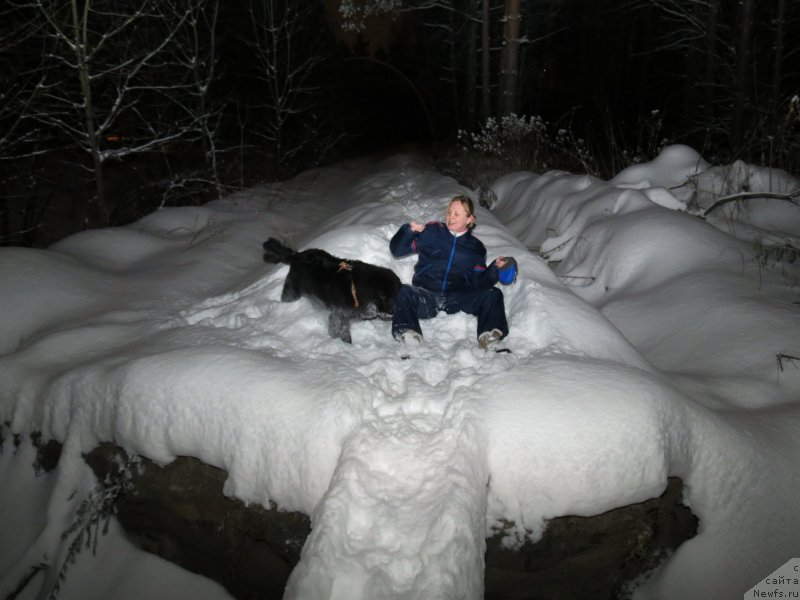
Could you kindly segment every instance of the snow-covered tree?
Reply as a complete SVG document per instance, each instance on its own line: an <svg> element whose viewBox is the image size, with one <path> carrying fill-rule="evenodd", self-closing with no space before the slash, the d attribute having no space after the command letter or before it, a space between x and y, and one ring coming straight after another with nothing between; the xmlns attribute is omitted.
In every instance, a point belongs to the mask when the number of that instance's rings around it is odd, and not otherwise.
<svg viewBox="0 0 800 600"><path fill-rule="evenodd" d="M106 175L108 162L143 153L161 152L180 140L199 136L209 140L209 108L205 98L213 73L213 32L216 3L212 0L137 0L128 4L108 0L18 0L9 9L17 19L28 22L32 34L26 41L29 55L38 49L42 60L32 68L31 76L36 82L36 95L18 114L29 130L37 127L46 131L49 140L39 151L74 150L71 160L94 184L95 192L83 209L86 226L105 226L113 221L114 202L108 198ZM186 45L187 38L194 40L195 44Z"/></svg>
<svg viewBox="0 0 800 600"><path fill-rule="evenodd" d="M47 136L37 124L27 121L25 116L30 114L33 105L42 92L41 82L44 76L44 59L40 56L23 50L31 43L35 30L32 15L21 13L8 5L0 9L0 21L7 26L0 30L0 78L3 82L0 94L0 244L28 239L34 235L39 223L41 212L34 205L21 210L12 199L16 190L30 184L26 181L28 169L12 168L12 163L28 165L36 160L41 151L41 140Z"/></svg>
<svg viewBox="0 0 800 600"><path fill-rule="evenodd" d="M219 53L218 26L220 14L220 0L185 0L181 2L164 3L164 7L172 11L172 19L180 21L186 11L185 26L177 30L173 52L177 68L187 81L186 96L177 103L184 112L185 118L193 124L188 135L199 139L203 149L206 168L200 177L207 180L199 183L211 183L219 194L222 190L219 173L221 107L216 103L211 92L219 77ZM172 184L184 184L186 180L182 178Z"/></svg>

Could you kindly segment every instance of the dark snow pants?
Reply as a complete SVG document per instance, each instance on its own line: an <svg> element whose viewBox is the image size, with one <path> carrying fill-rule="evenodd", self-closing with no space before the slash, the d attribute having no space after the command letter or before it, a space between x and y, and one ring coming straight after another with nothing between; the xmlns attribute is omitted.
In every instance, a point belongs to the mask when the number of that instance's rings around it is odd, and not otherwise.
<svg viewBox="0 0 800 600"><path fill-rule="evenodd" d="M477 316L477 326L476 337L486 331L497 329L501 331L504 338L508 333L508 328L502 291L496 287L485 289L447 292L438 294L425 289L403 283L396 297L396 305L392 323L392 335L398 339L406 330L413 330L421 334L419 320L433 318L441 310L449 314L461 312Z"/></svg>

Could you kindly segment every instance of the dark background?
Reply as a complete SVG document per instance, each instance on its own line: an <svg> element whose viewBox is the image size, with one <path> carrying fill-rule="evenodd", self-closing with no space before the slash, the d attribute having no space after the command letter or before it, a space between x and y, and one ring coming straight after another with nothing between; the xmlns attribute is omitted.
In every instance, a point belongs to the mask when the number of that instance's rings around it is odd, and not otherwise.
<svg viewBox="0 0 800 600"><path fill-rule="evenodd" d="M364 154L420 147L437 159L442 169L468 185L481 156L492 176L517 168L583 171L606 178L633 162L652 159L666 143L688 143L714 164L738 159L799 172L800 2L789 0L630 0L445 0L435 3L406 0L387 13L367 15L371 3L356 2L349 20L340 15L341 0L133 0L95 0L85 14L82 0L38 0L34 4L16 0L0 11L0 74L5 85L0 102L0 244L44 247L75 230L126 224L162 206L199 203L258 182L288 178L305 169ZM489 151L470 141L470 133L486 133L489 118L500 124L502 151ZM511 114L538 118L536 131L513 134L514 122L501 120ZM488 68L484 74L482 25L487 26ZM504 28L517 17L520 31L513 39Z"/></svg>

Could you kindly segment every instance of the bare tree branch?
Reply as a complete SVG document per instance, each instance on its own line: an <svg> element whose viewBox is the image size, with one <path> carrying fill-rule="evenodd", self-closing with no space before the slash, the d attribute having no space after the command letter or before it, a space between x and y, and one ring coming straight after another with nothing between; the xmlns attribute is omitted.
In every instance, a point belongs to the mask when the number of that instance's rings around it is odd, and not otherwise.
<svg viewBox="0 0 800 600"><path fill-rule="evenodd" d="M800 197L800 188L789 193L785 194L770 192L743 192L730 195L721 198L717 200L700 214L704 219L707 215L721 206L734 201L744 201L754 199L771 199L784 200L798 206L797 198Z"/></svg>

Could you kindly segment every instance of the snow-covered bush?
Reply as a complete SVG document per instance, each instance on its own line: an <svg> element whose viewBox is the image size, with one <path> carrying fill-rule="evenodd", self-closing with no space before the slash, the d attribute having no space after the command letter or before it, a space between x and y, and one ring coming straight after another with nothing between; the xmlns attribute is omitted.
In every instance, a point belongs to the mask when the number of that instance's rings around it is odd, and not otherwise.
<svg viewBox="0 0 800 600"><path fill-rule="evenodd" d="M502 175L516 171L529 171L539 173L554 169L597 174L596 161L585 140L575 134L571 126L560 126L549 123L539 116L509 114L498 119L491 116L474 131L459 130L455 149L439 161L438 167L464 184L476 189L486 190L491 182ZM482 201L486 205L490 205L491 201Z"/></svg>
<svg viewBox="0 0 800 600"><path fill-rule="evenodd" d="M62 583L66 580L69 569L76 561L79 554L84 550L89 550L96 555L100 534L107 534L111 519L115 512L116 500L131 488L132 470L138 466L140 457L134 456L118 464L116 474L108 476L105 481L99 482L79 504L75 513L73 521L62 535L63 540L71 539L64 559L61 565L47 600L55 600L59 595Z"/></svg>
<svg viewBox="0 0 800 600"><path fill-rule="evenodd" d="M794 175L800 174L800 95L794 95L788 102L784 117L776 125L773 135L766 135L761 137L762 147L766 146L762 152L762 158L761 162L770 166L783 169Z"/></svg>
<svg viewBox="0 0 800 600"><path fill-rule="evenodd" d="M339 8L339 12L342 18L342 30L350 32L363 32L366 28L364 21L367 17L385 14L392 13L401 7L402 3L398 0L374 0L371 2L356 2L353 0L342 0Z"/></svg>
<svg viewBox="0 0 800 600"><path fill-rule="evenodd" d="M465 151L477 150L489 155L501 157L505 155L512 160L536 160L541 147L546 143L547 131L547 125L541 117L510 114L498 120L491 116L481 127L478 132L469 133L463 130L458 131L459 141ZM526 150L532 154L524 155Z"/></svg>

